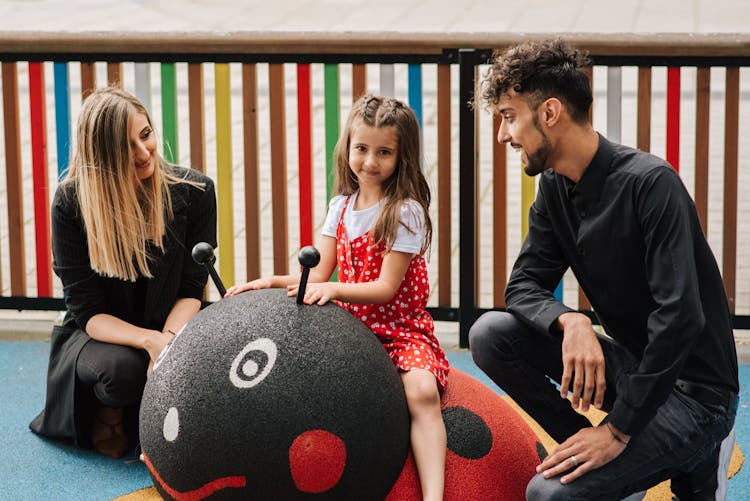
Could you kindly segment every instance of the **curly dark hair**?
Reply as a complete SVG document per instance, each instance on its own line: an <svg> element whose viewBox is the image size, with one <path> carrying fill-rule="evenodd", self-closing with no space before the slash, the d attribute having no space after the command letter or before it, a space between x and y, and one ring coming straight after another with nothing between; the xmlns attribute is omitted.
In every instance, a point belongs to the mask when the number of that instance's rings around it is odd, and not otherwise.
<svg viewBox="0 0 750 501"><path fill-rule="evenodd" d="M511 89L527 98L530 107L533 111L545 100L551 97L559 99L567 108L572 119L578 123L586 123L592 100L592 93L589 79L582 69L591 66L591 61L586 52L573 48L561 39L527 42L503 51L495 51L489 62L491 66L484 75L481 85L481 99L484 106L494 110L502 96L508 93Z"/></svg>

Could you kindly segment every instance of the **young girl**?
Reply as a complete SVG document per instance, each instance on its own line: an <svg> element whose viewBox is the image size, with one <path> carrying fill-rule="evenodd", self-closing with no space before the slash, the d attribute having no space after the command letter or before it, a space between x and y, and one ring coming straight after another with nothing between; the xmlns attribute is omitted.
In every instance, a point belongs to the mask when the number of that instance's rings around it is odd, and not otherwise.
<svg viewBox="0 0 750 501"><path fill-rule="evenodd" d="M411 417L411 442L424 499L441 500L443 496L446 434L440 407L440 393L445 389L449 367L445 356L434 333L433 319L425 309L429 292L429 283L423 254L429 247L432 232L428 209L430 201L429 187L420 169L421 148L418 122L411 109L396 99L366 95L355 103L334 153L336 165L336 196L331 200L318 249L321 256L320 263L311 271L304 297L304 303L323 305L332 299L367 325L377 336L400 371ZM291 296L296 296L299 283L299 274L258 279L229 289L226 295L234 295L247 290L271 287L287 287ZM340 282L327 282L338 265Z"/></svg>

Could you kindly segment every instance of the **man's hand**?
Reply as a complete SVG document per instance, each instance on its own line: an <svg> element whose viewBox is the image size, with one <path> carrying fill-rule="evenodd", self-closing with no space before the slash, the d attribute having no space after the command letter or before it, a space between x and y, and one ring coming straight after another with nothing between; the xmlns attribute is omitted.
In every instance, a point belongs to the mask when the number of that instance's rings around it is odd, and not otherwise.
<svg viewBox="0 0 750 501"><path fill-rule="evenodd" d="M572 378L572 404L574 408L581 408L584 412L588 410L593 398L593 404L598 409L602 408L606 386L604 355L601 347L588 317L580 313L570 312L558 316L557 323L563 332L562 352L563 370L561 382L561 398L567 398Z"/></svg>
<svg viewBox="0 0 750 501"><path fill-rule="evenodd" d="M542 473L544 477L549 478L570 471L567 475L561 477L560 482L564 484L572 482L587 472L597 469L613 460L622 453L626 446L626 442L617 440L607 426L603 424L597 427L582 429L558 446L552 454L546 457L544 461L537 467L537 473Z"/></svg>

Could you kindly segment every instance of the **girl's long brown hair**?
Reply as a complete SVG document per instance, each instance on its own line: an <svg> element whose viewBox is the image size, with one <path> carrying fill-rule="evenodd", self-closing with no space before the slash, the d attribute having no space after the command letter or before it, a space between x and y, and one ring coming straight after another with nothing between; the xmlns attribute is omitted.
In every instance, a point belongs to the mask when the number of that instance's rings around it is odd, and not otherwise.
<svg viewBox="0 0 750 501"><path fill-rule="evenodd" d="M358 182L350 168L348 159L352 130L359 122L374 127L394 127L398 138L398 157L395 171L384 184L385 203L371 232L375 244L384 243L387 252L391 250L401 223L401 209L404 203L410 200L416 201L423 211L426 233L422 254L428 253L432 238L432 225L429 213L431 197L429 186L422 171L420 130L416 116L410 108L397 99L367 94L357 100L353 106L342 134L334 150L335 174L335 189L338 194L351 195L359 189ZM414 234L413 228L406 228Z"/></svg>
<svg viewBox="0 0 750 501"><path fill-rule="evenodd" d="M149 242L163 253L166 221L173 218L169 185L181 182L202 185L183 180L170 173L163 158L156 153L154 174L147 179L138 182L133 164L133 153L130 143L129 132L134 115L139 112L146 116L151 127L152 122L146 109L134 96L118 88L111 87L96 90L83 101L77 125L77 143L70 169L63 183L74 184L87 238L90 266L100 275L134 281L140 276L151 277L148 247Z"/></svg>

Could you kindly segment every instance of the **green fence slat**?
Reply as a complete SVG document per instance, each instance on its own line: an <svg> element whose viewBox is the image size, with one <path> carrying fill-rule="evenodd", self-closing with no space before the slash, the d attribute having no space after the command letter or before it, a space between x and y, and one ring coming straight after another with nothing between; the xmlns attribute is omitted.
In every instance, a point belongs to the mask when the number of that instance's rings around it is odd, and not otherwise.
<svg viewBox="0 0 750 501"><path fill-rule="evenodd" d="M173 163L178 163L179 155L178 150L177 121L177 107L176 86L175 63L161 63L161 88L162 110L162 131L164 156L167 161Z"/></svg>
<svg viewBox="0 0 750 501"><path fill-rule="evenodd" d="M325 109L325 126L326 148L327 198L329 201L333 194L333 190L334 176L335 172L333 162L333 151L339 136L340 124L340 95L339 72L339 66L335 64L324 64L324 87Z"/></svg>

